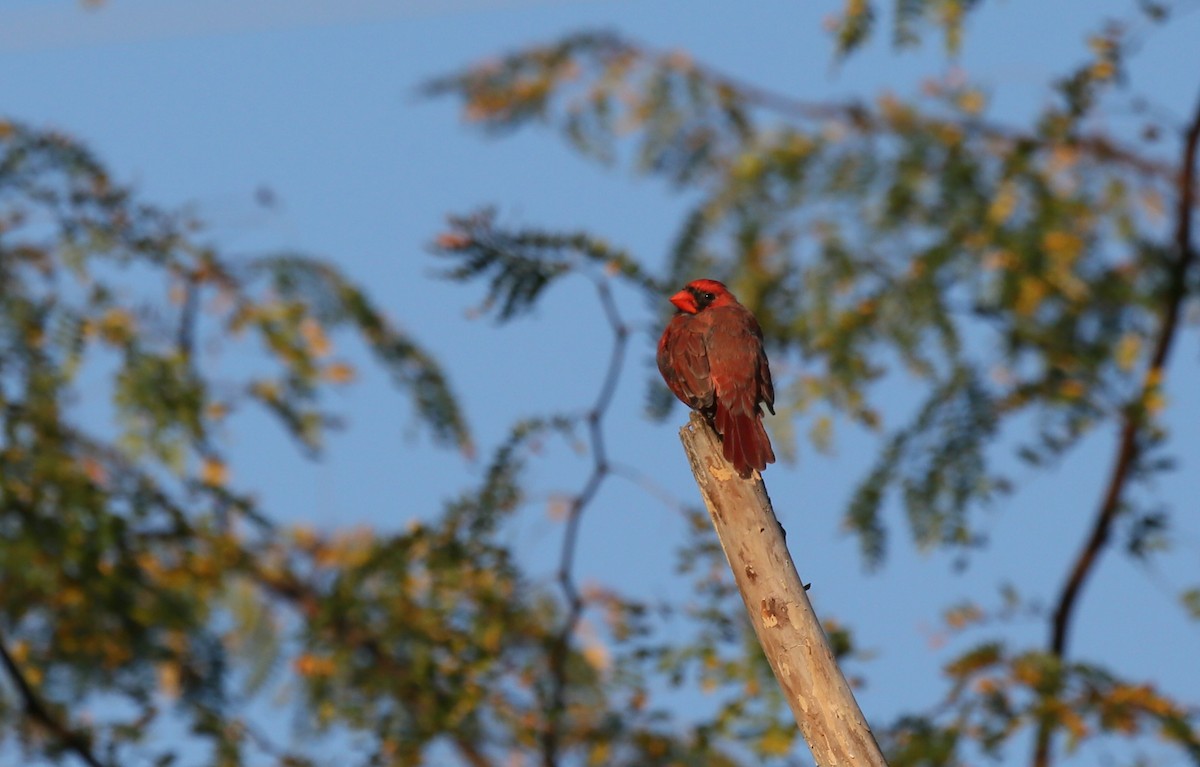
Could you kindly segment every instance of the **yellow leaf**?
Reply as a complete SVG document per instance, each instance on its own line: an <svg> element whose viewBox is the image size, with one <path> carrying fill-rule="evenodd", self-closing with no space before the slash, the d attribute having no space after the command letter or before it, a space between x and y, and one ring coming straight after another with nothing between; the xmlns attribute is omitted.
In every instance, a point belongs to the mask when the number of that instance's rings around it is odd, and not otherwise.
<svg viewBox="0 0 1200 767"><path fill-rule="evenodd" d="M481 631L479 639L481 646L488 652L494 654L498 653L502 646L505 634L504 627L500 622L496 621L487 624Z"/></svg>
<svg viewBox="0 0 1200 767"><path fill-rule="evenodd" d="M593 765L606 765L610 763L611 747L608 741L597 741L590 747L588 755L588 764Z"/></svg>
<svg viewBox="0 0 1200 767"><path fill-rule="evenodd" d="M765 756L782 756L790 752L794 738L794 732L780 727L770 727L759 742L759 749Z"/></svg>
<svg viewBox="0 0 1200 767"><path fill-rule="evenodd" d="M957 629L961 629L980 621L985 617L983 611L978 605L967 603L946 610L944 617L945 622L950 628Z"/></svg>
<svg viewBox="0 0 1200 767"><path fill-rule="evenodd" d="M1111 55L1115 52L1117 45L1114 39L1100 35L1090 35L1087 39L1087 47L1096 55L1102 57Z"/></svg>
<svg viewBox="0 0 1200 767"><path fill-rule="evenodd" d="M1147 372L1145 379L1144 385L1147 389L1160 387L1163 380L1163 368L1160 366L1154 368Z"/></svg>
<svg viewBox="0 0 1200 767"><path fill-rule="evenodd" d="M961 110L968 115L975 116L982 113L986 105L986 99L981 91L974 89L969 89L958 96L958 105Z"/></svg>
<svg viewBox="0 0 1200 767"><path fill-rule="evenodd" d="M885 119L896 129L901 130L911 126L913 114L911 108L892 93L887 91L877 98L877 107Z"/></svg>
<svg viewBox="0 0 1200 767"><path fill-rule="evenodd" d="M1012 665L1011 670L1012 677L1017 681L1031 688L1036 688L1042 681L1044 676L1042 667L1031 658L1023 657L1015 660Z"/></svg>
<svg viewBox="0 0 1200 767"><path fill-rule="evenodd" d="M982 263L983 268L990 270L1008 269L1015 260L1010 252L1003 250L991 250L983 256Z"/></svg>
<svg viewBox="0 0 1200 767"><path fill-rule="evenodd" d="M562 494L554 494L548 499L547 506L547 514L550 519L555 520L560 520L565 519L573 504L573 498Z"/></svg>
<svg viewBox="0 0 1200 767"><path fill-rule="evenodd" d="M323 566L335 566L347 568L355 568L361 566L372 557L374 541L374 534L369 528L357 527L340 532L334 536L328 548L323 549L317 559L319 564Z"/></svg>
<svg viewBox="0 0 1200 767"><path fill-rule="evenodd" d="M1044 235L1042 239L1042 247L1050 258L1051 262L1060 267L1072 265L1084 249L1084 242L1079 236L1073 233L1061 230L1052 230Z"/></svg>
<svg viewBox="0 0 1200 767"><path fill-rule="evenodd" d="M1059 391L1060 395L1069 400L1076 400L1082 397L1086 390L1084 385L1080 381L1073 379L1063 381L1059 387Z"/></svg>
<svg viewBox="0 0 1200 767"><path fill-rule="evenodd" d="M610 665L610 655L607 648L598 642L594 642L583 649L583 656L586 662L594 669L598 671L604 671L608 669Z"/></svg>
<svg viewBox="0 0 1200 767"><path fill-rule="evenodd" d="M1147 372L1144 383L1143 405L1150 415L1158 414L1166 405L1166 398L1162 391L1163 371L1162 367L1156 367Z"/></svg>
<svg viewBox="0 0 1200 767"><path fill-rule="evenodd" d="M668 744L665 738L657 736L651 735L646 737L642 745L645 752L648 756L656 759L666 754L668 750Z"/></svg>
<svg viewBox="0 0 1200 767"><path fill-rule="evenodd" d="M333 721L338 712L338 708L332 700L324 699L318 704L317 711L317 717L319 722L323 724L327 724Z"/></svg>
<svg viewBox="0 0 1200 767"><path fill-rule="evenodd" d="M81 463L84 474L93 484L103 486L107 481L108 475L105 466L99 461L92 457L88 456L83 458Z"/></svg>
<svg viewBox="0 0 1200 767"><path fill-rule="evenodd" d="M1116 67L1113 61L1105 59L1095 62L1090 69L1090 73L1092 78L1098 81L1106 81L1112 79L1116 72Z"/></svg>
<svg viewBox="0 0 1200 767"><path fill-rule="evenodd" d="M745 152L735 161L732 170L732 175L739 181L750 181L757 178L762 172L764 165L763 157L759 153L753 152Z"/></svg>
<svg viewBox="0 0 1200 767"><path fill-rule="evenodd" d="M1127 332L1119 339L1114 352L1115 361L1119 369L1125 372L1132 370L1137 360L1142 344L1142 339L1137 333Z"/></svg>
<svg viewBox="0 0 1200 767"><path fill-rule="evenodd" d="M327 381L337 384L344 384L352 382L356 376L356 369L348 363L339 362L331 364L324 369L323 374Z"/></svg>
<svg viewBox="0 0 1200 767"><path fill-rule="evenodd" d="M1143 400L1143 404L1147 412L1153 415L1157 414L1163 410L1167 403L1167 398L1162 392L1160 388L1156 387L1147 390Z"/></svg>
<svg viewBox="0 0 1200 767"><path fill-rule="evenodd" d="M963 130L956 125L949 123L937 125L934 129L938 139L948 146L955 147L961 143L964 135Z"/></svg>
<svg viewBox="0 0 1200 767"><path fill-rule="evenodd" d="M310 525L303 524L294 526L289 532L298 549L306 551L312 550L318 543L318 536L314 528Z"/></svg>
<svg viewBox="0 0 1200 767"><path fill-rule="evenodd" d="M973 683L976 690L980 695L984 696L992 694L1002 689L1002 685L995 677L987 676L981 676Z"/></svg>
<svg viewBox="0 0 1200 767"><path fill-rule="evenodd" d="M201 470L201 480L204 484L216 487L224 487L228 479L228 470L225 463L216 458L210 457L206 457L203 462Z"/></svg>
<svg viewBox="0 0 1200 767"><path fill-rule="evenodd" d="M961 243L964 249L968 251L980 251L989 245L990 239L988 235L979 231L967 233L963 236Z"/></svg>
<svg viewBox="0 0 1200 767"><path fill-rule="evenodd" d="M666 63L671 67L683 71L689 70L694 66L691 54L684 50L676 49L668 52L666 59Z"/></svg>
<svg viewBox="0 0 1200 767"><path fill-rule="evenodd" d="M104 658L104 667L110 669L127 664L134 655L127 643L110 639L101 645L100 651Z"/></svg>
<svg viewBox="0 0 1200 767"><path fill-rule="evenodd" d="M218 402L210 402L206 407L206 414L209 419L215 421L219 421L225 418L229 411L229 407L226 403Z"/></svg>
<svg viewBox="0 0 1200 767"><path fill-rule="evenodd" d="M436 247L445 250L459 250L464 249L472 243L472 240L464 234L457 232L446 232L439 235L435 241Z"/></svg>
<svg viewBox="0 0 1200 767"><path fill-rule="evenodd" d="M332 676L336 668L332 659L307 653L303 653L295 659L293 666L299 674L306 677L327 677Z"/></svg>
<svg viewBox="0 0 1200 767"><path fill-rule="evenodd" d="M1003 182L993 198L986 214L987 221L997 226L1008 222L1016 209L1019 198L1017 187L1011 182Z"/></svg>
<svg viewBox="0 0 1200 767"><path fill-rule="evenodd" d="M108 310L99 320L97 324L97 329L104 340L114 344L122 344L131 338L136 328L135 320L132 314L127 310L115 307Z"/></svg>
<svg viewBox="0 0 1200 767"><path fill-rule="evenodd" d="M179 666L171 662L165 662L158 665L157 672L159 687L162 694L167 698L173 700L177 699L181 692L181 676Z"/></svg>
<svg viewBox="0 0 1200 767"><path fill-rule="evenodd" d="M253 383L250 388L255 395L266 401L271 403L276 402L280 399L281 390L277 382L266 380L261 380Z"/></svg>
<svg viewBox="0 0 1200 767"><path fill-rule="evenodd" d="M321 325L314 318L307 317L301 322L300 332L312 355L318 358L326 356L331 351L331 345Z"/></svg>
<svg viewBox="0 0 1200 767"><path fill-rule="evenodd" d="M1056 713L1062 726L1068 731L1068 752L1074 751L1078 744L1088 736L1089 729L1086 723L1076 710L1070 706L1064 705L1056 708Z"/></svg>
<svg viewBox="0 0 1200 767"><path fill-rule="evenodd" d="M1026 275L1020 278L1015 308L1016 313L1023 317L1031 317L1040 306L1047 292L1047 287L1039 277Z"/></svg>
<svg viewBox="0 0 1200 767"><path fill-rule="evenodd" d="M1162 196L1156 189L1145 189L1141 195L1141 202L1147 216L1155 222L1161 221L1164 217L1165 208Z"/></svg>
<svg viewBox="0 0 1200 767"><path fill-rule="evenodd" d="M864 408L856 413L859 422L864 426L872 430L878 430L882 424L882 419L878 411L868 408Z"/></svg>
<svg viewBox="0 0 1200 767"><path fill-rule="evenodd" d="M630 708L637 713L643 710L647 701L647 695L644 689L638 689L633 694L630 701Z"/></svg>
<svg viewBox="0 0 1200 767"><path fill-rule="evenodd" d="M1053 148L1047 164L1049 171L1055 174L1063 172L1075 167L1080 158L1080 154L1079 150L1073 147L1065 145L1060 145Z"/></svg>
<svg viewBox="0 0 1200 767"><path fill-rule="evenodd" d="M822 415L814 421L810 429L810 438L817 450L823 453L827 453L830 449L832 444L833 424L832 419L827 415Z"/></svg>

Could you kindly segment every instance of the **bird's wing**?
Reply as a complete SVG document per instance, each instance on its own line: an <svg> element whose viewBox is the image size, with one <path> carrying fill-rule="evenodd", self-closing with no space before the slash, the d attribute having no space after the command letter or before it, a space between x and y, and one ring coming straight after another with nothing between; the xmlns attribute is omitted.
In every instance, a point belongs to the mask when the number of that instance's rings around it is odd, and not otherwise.
<svg viewBox="0 0 1200 767"><path fill-rule="evenodd" d="M658 352L659 367L673 393L693 409L706 410L714 405L714 395L706 346L706 337L710 330L708 322L702 322L703 316L680 314L671 320L660 344Z"/></svg>
<svg viewBox="0 0 1200 767"><path fill-rule="evenodd" d="M773 405L775 400L775 393L767 356L762 345L763 340L761 328L754 316L750 315L751 330L757 341L758 359L757 380L761 400L771 414L775 414Z"/></svg>
<svg viewBox="0 0 1200 767"><path fill-rule="evenodd" d="M709 308L707 313L712 315L712 329L707 348L716 403L714 410L714 424L722 438L724 456L730 461L741 476L747 477L755 470L762 470L775 459L769 438L763 428L760 403L773 401L773 393L762 347L761 331L751 313L740 305Z"/></svg>
<svg viewBox="0 0 1200 767"><path fill-rule="evenodd" d="M712 383L716 397L731 414L749 416L757 413L759 401L773 401L773 391L762 348L761 333L755 320L748 310L739 305L711 309L706 313L712 316L711 331L707 346ZM762 378L764 371L767 377L765 392Z"/></svg>

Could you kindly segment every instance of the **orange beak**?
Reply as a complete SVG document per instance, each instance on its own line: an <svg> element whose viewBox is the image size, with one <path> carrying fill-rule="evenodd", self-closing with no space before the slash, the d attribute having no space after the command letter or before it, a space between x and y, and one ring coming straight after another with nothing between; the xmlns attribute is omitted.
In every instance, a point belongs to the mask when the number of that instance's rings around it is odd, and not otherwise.
<svg viewBox="0 0 1200 767"><path fill-rule="evenodd" d="M697 314L698 308L694 297L688 290L684 289L679 291L669 299L672 304L676 306L679 310L689 314Z"/></svg>

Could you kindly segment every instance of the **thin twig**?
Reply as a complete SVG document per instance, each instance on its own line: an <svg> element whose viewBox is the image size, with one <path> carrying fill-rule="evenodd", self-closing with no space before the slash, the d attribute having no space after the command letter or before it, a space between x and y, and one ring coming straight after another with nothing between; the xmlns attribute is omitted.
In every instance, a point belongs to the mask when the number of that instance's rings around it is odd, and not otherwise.
<svg viewBox="0 0 1200 767"><path fill-rule="evenodd" d="M601 277L596 283L599 298L613 334L613 342L608 368L595 402L585 416L593 461L592 469L581 491L574 498L568 510L557 580L566 602L566 615L549 651L550 686L545 725L541 739L543 767L557 767L560 757L562 720L566 709L567 665L572 638L582 616L584 603L574 580L573 569L583 511L593 499L610 471L602 420L613 399L623 366L630 332L619 315L609 282Z"/></svg>
<svg viewBox="0 0 1200 767"><path fill-rule="evenodd" d="M68 752L72 753L90 767L107 767L93 752L88 737L82 732L71 728L55 716L34 689L12 656L3 637L0 637L0 661L20 696L26 715L46 729Z"/></svg>
<svg viewBox="0 0 1200 767"><path fill-rule="evenodd" d="M1083 587L1096 566L1099 556L1108 544L1113 524L1122 506L1125 491L1140 455L1139 437L1145 424L1144 405L1148 395L1162 385L1165 368L1177 333L1190 270L1198 257L1192 241L1192 223L1196 201L1196 160L1200 135L1200 103L1184 136L1182 166L1179 172L1179 190L1174 237L1176 259L1172 265L1164 297L1161 323L1147 371L1136 401L1130 405L1123 418L1117 452L1109 482L1089 536L1074 562L1055 608L1049 648L1050 653L1061 660L1065 657L1072 618ZM1033 761L1034 767L1048 767L1051 757L1052 723L1044 722L1039 725Z"/></svg>
<svg viewBox="0 0 1200 767"><path fill-rule="evenodd" d="M651 475L633 466L623 463L611 462L610 467L611 476L622 478L633 484L658 501L666 508L677 513L686 518L688 514L696 510L695 507L690 507L683 501L657 482Z"/></svg>
<svg viewBox="0 0 1200 767"><path fill-rule="evenodd" d="M195 345L195 335L199 306L200 288L195 272L189 271L184 278L184 296L180 314L176 338L177 351L181 358L191 363L193 357Z"/></svg>

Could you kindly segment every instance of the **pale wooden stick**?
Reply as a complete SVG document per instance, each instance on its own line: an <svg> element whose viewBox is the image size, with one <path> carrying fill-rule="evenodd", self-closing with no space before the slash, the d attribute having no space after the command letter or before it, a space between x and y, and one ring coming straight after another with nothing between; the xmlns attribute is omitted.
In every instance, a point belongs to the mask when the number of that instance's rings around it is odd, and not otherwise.
<svg viewBox="0 0 1200 767"><path fill-rule="evenodd" d="M886 761L834 657L831 646L815 614L785 544L784 533L775 516L760 476L742 480L722 455L720 440L701 415L694 413L679 435L759 641L819 767L854 765L858 767L886 767Z"/></svg>

